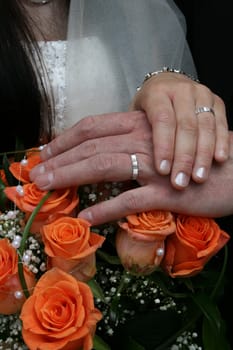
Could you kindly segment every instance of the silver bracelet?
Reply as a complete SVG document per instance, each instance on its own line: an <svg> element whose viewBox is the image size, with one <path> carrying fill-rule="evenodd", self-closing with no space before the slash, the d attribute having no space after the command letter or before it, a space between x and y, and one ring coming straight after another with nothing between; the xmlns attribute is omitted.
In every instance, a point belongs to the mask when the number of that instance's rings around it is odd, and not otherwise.
<svg viewBox="0 0 233 350"><path fill-rule="evenodd" d="M180 74L184 75L194 81L198 83L200 83L200 81L195 77L189 74L188 74L181 70L177 69L175 69L167 67L163 67L163 68L157 71L147 73L144 78L142 85L139 87L137 87L137 91L139 91L144 83L152 77L160 74L161 73L167 72Z"/></svg>

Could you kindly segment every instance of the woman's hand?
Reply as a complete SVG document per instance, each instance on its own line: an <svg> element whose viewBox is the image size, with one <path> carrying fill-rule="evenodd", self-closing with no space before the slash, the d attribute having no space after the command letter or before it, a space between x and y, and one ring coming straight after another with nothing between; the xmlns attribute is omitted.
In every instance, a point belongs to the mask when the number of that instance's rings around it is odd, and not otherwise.
<svg viewBox="0 0 233 350"><path fill-rule="evenodd" d="M207 179L213 159L219 162L225 161L229 154L229 139L224 102L206 87L181 74L165 72L151 78L144 83L141 89L135 96L130 107L131 110L144 110L152 129L153 151L152 157L157 172L162 175L169 175L173 186L177 189L183 189L187 187L191 178L198 183L202 183ZM90 147L91 141L98 139L98 153L105 152L105 143L101 152L100 147L100 137L111 137L111 152L119 152L118 138L112 139L112 135L118 136L121 131L115 117L110 119L110 122L103 119L109 118L108 114L93 122L91 117L86 118L75 126L74 130L81 129L74 140L72 133L64 133L62 138L57 141L51 143L52 157L61 154L67 150L74 148L74 153L85 147ZM132 114L125 115L124 125L122 131L124 135L128 131L127 127L133 123ZM128 142L123 137L124 150L132 153L134 141ZM203 106L212 108L214 112L195 113L196 109ZM49 158L49 148L47 148L47 155L43 154L45 160ZM137 132L143 137L143 128ZM91 133L88 133L89 123L91 127ZM103 135L99 132L105 128ZM96 129L92 129L92 123ZM120 181L125 180L122 176Z"/></svg>
<svg viewBox="0 0 233 350"><path fill-rule="evenodd" d="M187 187L191 178L198 183L202 183L208 178L209 172L213 159L218 162L223 162L228 158L229 152L229 141L227 121L224 104L222 100L214 94L205 86L194 81L182 74L163 72L148 79L136 95L131 105L131 110L144 110L152 127L155 167L158 172L163 175L171 174L171 183L175 188L180 189ZM204 106L213 109L214 113L209 112L195 113L196 108Z"/></svg>

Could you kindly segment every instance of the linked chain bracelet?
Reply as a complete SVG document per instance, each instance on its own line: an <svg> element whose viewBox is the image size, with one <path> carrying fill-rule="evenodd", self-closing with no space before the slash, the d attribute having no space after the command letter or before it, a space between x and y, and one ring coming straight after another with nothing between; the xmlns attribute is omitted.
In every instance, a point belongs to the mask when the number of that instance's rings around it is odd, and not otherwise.
<svg viewBox="0 0 233 350"><path fill-rule="evenodd" d="M181 70L177 69L175 69L167 67L163 67L163 68L157 71L151 72L150 72L146 74L144 79L142 85L148 80L152 77L160 74L161 73L168 72L173 73L182 74L186 76L196 82L200 83L200 81L195 77L189 74L188 74ZM137 88L137 90L138 92L141 88L141 86Z"/></svg>

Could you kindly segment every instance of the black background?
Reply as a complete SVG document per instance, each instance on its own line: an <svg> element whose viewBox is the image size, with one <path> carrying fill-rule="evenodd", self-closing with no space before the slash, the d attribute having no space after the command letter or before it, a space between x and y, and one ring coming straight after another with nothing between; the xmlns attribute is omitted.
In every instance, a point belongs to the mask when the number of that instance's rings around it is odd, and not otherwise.
<svg viewBox="0 0 233 350"><path fill-rule="evenodd" d="M233 46L233 0L224 0L220 1L214 0L176 0L175 2L185 15L187 26L187 37L197 70L200 82L206 85L223 99L226 106L229 128L233 131ZM227 271L227 277L228 283L221 305L222 310L224 317L227 322L228 336L231 342L233 349L232 333L233 297L233 215L219 220L221 227L227 231L232 237L229 243L229 257ZM216 192L216 199L218 195Z"/></svg>

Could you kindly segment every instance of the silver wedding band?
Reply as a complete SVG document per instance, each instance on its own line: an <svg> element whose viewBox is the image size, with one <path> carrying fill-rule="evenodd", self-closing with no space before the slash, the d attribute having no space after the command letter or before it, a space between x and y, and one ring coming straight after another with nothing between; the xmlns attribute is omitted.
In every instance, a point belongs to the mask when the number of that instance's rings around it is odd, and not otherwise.
<svg viewBox="0 0 233 350"><path fill-rule="evenodd" d="M215 116L215 113L213 108L211 107L203 106L199 106L201 107L196 108L195 113L197 115L201 113L203 113L207 112L212 113L213 116Z"/></svg>
<svg viewBox="0 0 233 350"><path fill-rule="evenodd" d="M138 176L139 172L139 169L138 162L136 154L131 154L130 157L131 157L132 169L132 180L136 180Z"/></svg>

